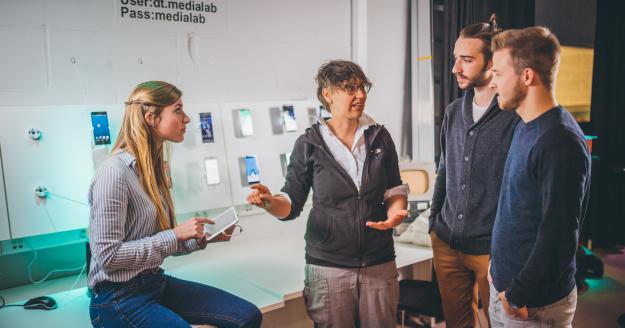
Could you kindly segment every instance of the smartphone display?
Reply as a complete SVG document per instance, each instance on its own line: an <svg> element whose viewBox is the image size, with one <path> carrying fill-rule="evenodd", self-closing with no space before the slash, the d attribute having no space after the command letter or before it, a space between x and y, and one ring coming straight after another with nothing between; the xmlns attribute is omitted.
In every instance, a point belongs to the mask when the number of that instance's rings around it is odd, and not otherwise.
<svg viewBox="0 0 625 328"><path fill-rule="evenodd" d="M327 111L323 105L320 105L319 108L319 116L325 120L327 120L331 118L331 115L329 111Z"/></svg>
<svg viewBox="0 0 625 328"><path fill-rule="evenodd" d="M205 167L206 181L208 185L215 185L220 184L219 164L217 158L206 158L204 162L205 163Z"/></svg>
<svg viewBox="0 0 625 328"><path fill-rule="evenodd" d="M288 133L289 132L297 131L297 122L296 122L294 110L293 105L283 105L282 108L283 113L282 113L285 129Z"/></svg>
<svg viewBox="0 0 625 328"><path fill-rule="evenodd" d="M256 156L252 155L247 155L245 158L246 172L247 180L248 184L252 184L259 183L260 179Z"/></svg>
<svg viewBox="0 0 625 328"><path fill-rule="evenodd" d="M107 112L104 111L100 112L91 112L91 119L95 145L106 145L111 144L109 126Z"/></svg>
<svg viewBox="0 0 625 328"><path fill-rule="evenodd" d="M281 163L283 174L284 177L286 177L288 170L288 166L290 162L291 152L287 152L280 155Z"/></svg>
<svg viewBox="0 0 625 328"><path fill-rule="evenodd" d="M214 138L212 120L212 116L210 112L205 112L207 113L201 113L199 114L200 120L200 125L202 136L202 142L205 143L212 143L214 142Z"/></svg>
<svg viewBox="0 0 625 328"><path fill-rule="evenodd" d="M239 109L238 112L241 135L245 137L246 136L252 136L254 133L253 128L251 111L248 109Z"/></svg>

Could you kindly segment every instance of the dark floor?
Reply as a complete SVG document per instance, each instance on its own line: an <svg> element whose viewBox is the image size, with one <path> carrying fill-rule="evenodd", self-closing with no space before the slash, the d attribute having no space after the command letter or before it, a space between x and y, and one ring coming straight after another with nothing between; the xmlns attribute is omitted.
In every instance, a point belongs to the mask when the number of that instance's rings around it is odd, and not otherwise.
<svg viewBox="0 0 625 328"><path fill-rule="evenodd" d="M618 327L617 319L619 315L625 313L625 248L621 247L617 247L609 250L597 249L594 253L601 258L604 264L604 275L602 279L587 279L588 289L579 295L577 308L573 326L583 328Z"/></svg>
<svg viewBox="0 0 625 328"><path fill-rule="evenodd" d="M620 246L609 250L603 249L598 249L593 252L602 259L604 266L604 276L600 279L585 279L587 285L582 288L578 295L578 303L573 323L573 327L578 328L618 328L617 318L625 312L625 247ZM485 318L481 312L482 327L487 327L485 324ZM444 323L438 323L435 328L446 328ZM419 326L413 324L412 327Z"/></svg>

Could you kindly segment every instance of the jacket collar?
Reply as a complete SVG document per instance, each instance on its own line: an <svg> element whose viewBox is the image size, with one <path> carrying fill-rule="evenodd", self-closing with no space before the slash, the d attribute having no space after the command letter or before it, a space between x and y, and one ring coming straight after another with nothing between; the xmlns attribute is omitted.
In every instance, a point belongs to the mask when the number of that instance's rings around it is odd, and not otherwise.
<svg viewBox="0 0 625 328"><path fill-rule="evenodd" d="M374 119L370 116L364 113L359 119L359 125L357 129L356 134L360 131L365 135L365 141L367 145L371 143L377 135L383 126L376 123ZM320 128L328 129L332 133L327 126L327 122L321 117L311 128L307 129L303 140L308 143L315 146L325 149L325 144L321 135ZM368 134L372 137L367 137Z"/></svg>

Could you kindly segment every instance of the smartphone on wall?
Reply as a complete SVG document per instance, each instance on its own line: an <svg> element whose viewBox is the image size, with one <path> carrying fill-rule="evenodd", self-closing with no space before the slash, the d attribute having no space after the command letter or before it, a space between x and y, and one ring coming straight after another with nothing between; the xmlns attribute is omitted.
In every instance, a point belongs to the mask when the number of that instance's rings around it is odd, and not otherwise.
<svg viewBox="0 0 625 328"><path fill-rule="evenodd" d="M245 137L246 136L252 136L254 133L253 128L251 111L248 109L239 109L238 112L239 120L241 135Z"/></svg>
<svg viewBox="0 0 625 328"><path fill-rule="evenodd" d="M97 112L91 112L91 119L95 145L106 145L111 144L109 125L107 113L106 111L99 111Z"/></svg>
<svg viewBox="0 0 625 328"><path fill-rule="evenodd" d="M288 167L290 162L291 152L287 152L287 153L280 154L281 164L282 169L283 173L283 176L286 177L288 171Z"/></svg>
<svg viewBox="0 0 625 328"><path fill-rule="evenodd" d="M249 185L255 184L260 182L260 178L256 156L252 155L245 156L246 171L247 181Z"/></svg>
<svg viewBox="0 0 625 328"><path fill-rule="evenodd" d="M319 116L325 120L327 120L331 118L331 116L330 112L326 110L325 106L321 105L319 107Z"/></svg>
<svg viewBox="0 0 625 328"><path fill-rule="evenodd" d="M200 120L200 125L202 136L202 142L205 143L212 143L214 142L214 138L212 120L212 116L210 112L204 112L206 113L201 113L199 114Z"/></svg>
<svg viewBox="0 0 625 328"><path fill-rule="evenodd" d="M283 105L282 108L282 113L285 129L288 133L289 132L297 131L297 123L295 117L294 109L293 105Z"/></svg>
<svg viewBox="0 0 625 328"><path fill-rule="evenodd" d="M208 185L215 185L220 184L219 164L217 158L211 157L205 159L204 164L205 162L205 167L206 181Z"/></svg>

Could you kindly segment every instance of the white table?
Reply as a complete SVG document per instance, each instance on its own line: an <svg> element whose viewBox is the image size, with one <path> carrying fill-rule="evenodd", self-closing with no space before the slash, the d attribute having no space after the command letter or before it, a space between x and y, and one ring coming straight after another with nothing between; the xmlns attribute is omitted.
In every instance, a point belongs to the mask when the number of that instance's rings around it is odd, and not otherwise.
<svg viewBox="0 0 625 328"><path fill-rule="evenodd" d="M259 307L263 313L282 308L286 301L301 297L304 284L304 250L305 242L303 236L304 218L303 223L292 224L287 230L282 230L274 236L244 241L235 239L231 242L211 244L207 249L184 256L168 258L162 266L167 274L183 279L199 282L222 289L247 300ZM0 308L0 328L19 327L90 327L88 306L89 302L85 287L50 295L59 302L59 308L53 311L25 310L19 307ZM432 249L397 243L395 247L397 256L396 260L398 269L405 268L432 258ZM0 291L0 295L10 295L14 301L19 294L25 299L46 294L41 290L29 285L5 291ZM242 218L241 223L245 225L246 231L257 229L256 224L283 229L283 223L270 218L252 218L246 223L247 218Z"/></svg>

